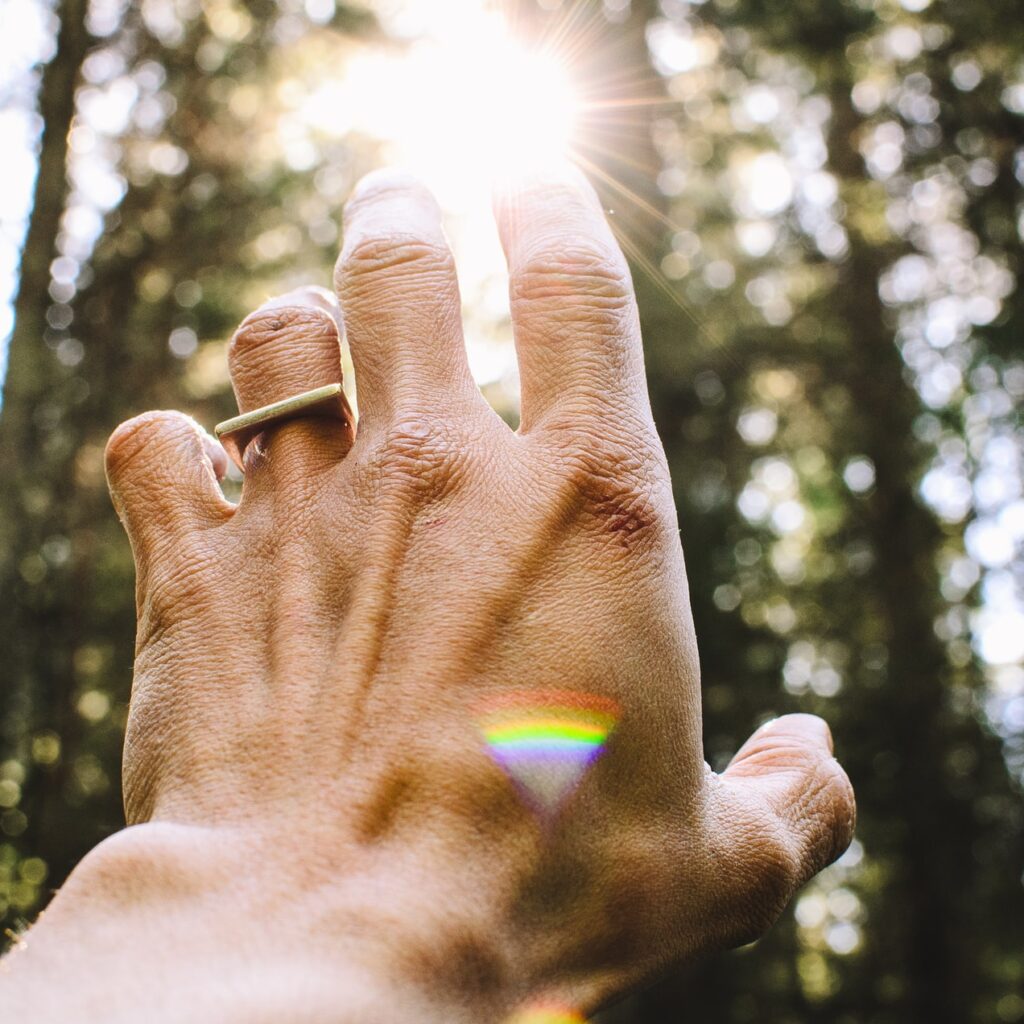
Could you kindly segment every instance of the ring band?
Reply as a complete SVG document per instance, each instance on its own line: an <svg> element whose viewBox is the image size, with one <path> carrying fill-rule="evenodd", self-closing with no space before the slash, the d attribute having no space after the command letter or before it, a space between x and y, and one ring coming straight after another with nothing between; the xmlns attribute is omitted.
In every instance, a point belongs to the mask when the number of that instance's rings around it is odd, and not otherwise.
<svg viewBox="0 0 1024 1024"><path fill-rule="evenodd" d="M270 426L295 419L308 417L331 418L350 424L354 422L352 411L340 383L335 383L293 396L224 421L215 426L214 433L226 451L238 467L242 470L244 452L254 437Z"/></svg>

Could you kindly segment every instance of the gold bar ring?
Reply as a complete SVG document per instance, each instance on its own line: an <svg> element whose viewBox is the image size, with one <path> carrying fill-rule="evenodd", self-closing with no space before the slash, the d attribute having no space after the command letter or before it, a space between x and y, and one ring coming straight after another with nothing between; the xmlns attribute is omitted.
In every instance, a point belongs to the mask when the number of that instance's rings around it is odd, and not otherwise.
<svg viewBox="0 0 1024 1024"><path fill-rule="evenodd" d="M228 454L239 468L243 468L243 458L245 450L254 437L271 426L295 419L309 417L332 418L351 424L354 418L341 384L335 383L311 390L262 407L221 422L215 426L214 433Z"/></svg>

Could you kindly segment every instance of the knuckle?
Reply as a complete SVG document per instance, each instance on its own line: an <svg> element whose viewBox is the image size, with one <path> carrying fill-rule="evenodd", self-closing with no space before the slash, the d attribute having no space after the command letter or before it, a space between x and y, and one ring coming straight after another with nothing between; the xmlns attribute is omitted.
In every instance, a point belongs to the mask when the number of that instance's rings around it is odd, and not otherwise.
<svg viewBox="0 0 1024 1024"><path fill-rule="evenodd" d="M851 784L842 768L834 758L816 751L796 748L771 751L766 761L775 769L786 766L795 773L787 816L794 824L800 855L798 885L808 880L839 856L852 841L856 815L855 801Z"/></svg>
<svg viewBox="0 0 1024 1024"><path fill-rule="evenodd" d="M618 314L630 307L633 301L633 291L628 269L622 256L618 251L598 243L552 244L548 242L527 255L517 269L512 282L512 302L519 306L553 306L568 298L583 304L591 311L602 311L607 314Z"/></svg>
<svg viewBox="0 0 1024 1024"><path fill-rule="evenodd" d="M568 490L568 500L576 506L584 523L619 549L631 550L655 540L666 520L665 503L670 501L663 479L661 454L651 445L633 440L622 442L605 435L580 431L578 423L574 437L560 445L561 476Z"/></svg>
<svg viewBox="0 0 1024 1024"><path fill-rule="evenodd" d="M736 929L732 939L732 946L744 945L762 936L775 924L788 904L798 884L797 861L787 844L780 842L766 844L753 868L741 909L734 919L736 923Z"/></svg>
<svg viewBox="0 0 1024 1024"><path fill-rule="evenodd" d="M439 500L447 496L458 484L466 469L468 446L458 430L451 424L432 414L409 411L398 416L388 428L376 454L377 471L384 481L397 481L403 491L410 492L424 502Z"/></svg>
<svg viewBox="0 0 1024 1024"><path fill-rule="evenodd" d="M760 909L764 931L778 918L801 881L801 859L794 843L780 822L775 829L767 832L767 836L759 845L758 855L755 860L755 868L752 904Z"/></svg>
<svg viewBox="0 0 1024 1024"><path fill-rule="evenodd" d="M594 477L584 495L586 511L600 533L622 550L632 550L654 535L658 518L658 512L648 487L634 480L623 480L613 476L602 479Z"/></svg>
<svg viewBox="0 0 1024 1024"><path fill-rule="evenodd" d="M164 656L162 664L153 667L157 675L150 676L137 665L126 726L122 760L122 792L126 822L129 826L152 820L159 801L181 787L181 779L172 779L181 749L182 702L169 700L167 689L158 682L162 678L173 678L175 660L173 656Z"/></svg>
<svg viewBox="0 0 1024 1024"><path fill-rule="evenodd" d="M410 235L374 234L360 239L342 253L336 272L336 285L344 301L346 296L350 300L359 298L367 281L382 276L400 276L405 282L411 278L442 278L454 272L453 256L449 248L440 241Z"/></svg>

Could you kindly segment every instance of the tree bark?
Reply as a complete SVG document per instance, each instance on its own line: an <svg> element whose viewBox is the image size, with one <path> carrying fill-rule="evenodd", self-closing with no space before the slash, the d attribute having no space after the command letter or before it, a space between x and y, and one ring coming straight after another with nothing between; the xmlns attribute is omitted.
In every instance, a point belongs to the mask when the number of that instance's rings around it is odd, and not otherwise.
<svg viewBox="0 0 1024 1024"><path fill-rule="evenodd" d="M902 781L873 790L867 779L863 795L883 825L883 833L868 840L875 848L884 845L899 867L890 884L903 892L899 903L907 917L887 922L901 938L906 987L901 1008L904 1020L932 1024L955 1024L969 1019L970 957L964 957L959 937L969 931L958 896L974 873L969 840L973 827L970 801L958 800L945 784L947 755L965 729L978 749L986 744L976 721L957 721L948 711L949 661L931 625L941 609L936 578L942 535L933 515L921 505L914 492L923 461L913 434L913 421L922 406L904 377L904 366L877 289L887 254L850 231L850 256L841 264L834 301L847 332L844 383L852 399L851 440L875 465L876 479L862 525L876 557L870 577L871 599L886 626L887 686L860 694L857 729L866 737L884 720L906 772ZM855 139L861 121L850 100L852 83L838 75L830 93L833 115L829 142L830 168L843 183L866 177Z"/></svg>
<svg viewBox="0 0 1024 1024"><path fill-rule="evenodd" d="M39 98L39 111L43 125L32 211L22 254L17 297L14 304L15 321L7 352L7 365L0 416L0 478L5 482L0 492L0 587L9 598L13 565L23 551L21 539L26 512L21 501L21 482L32 473L34 440L33 413L50 386L49 357L43 344L49 300L50 265L56 253L56 242L68 193L67 170L68 137L75 111L75 90L90 40L85 27L87 0L60 0L60 24L56 53L43 72Z"/></svg>
<svg viewBox="0 0 1024 1024"><path fill-rule="evenodd" d="M45 343L52 262L69 191L67 176L68 138L75 112L75 93L90 40L85 25L87 0L61 0L56 52L42 74L38 105L43 125L31 216L22 254L18 292L14 304L15 322L8 348L0 422L0 623L4 645L0 675L0 762L12 757L27 766L32 737L38 727L36 709L49 700L52 679L68 677L71 641L65 612L73 589L66 574L46 572L40 551L47 538L61 534L54 524L66 502L74 451L57 444L48 446L46 410L59 408L58 397L66 376ZM16 824L5 814L0 826L19 845L26 821ZM31 774L22 790L22 806L34 805L30 792L40 784Z"/></svg>

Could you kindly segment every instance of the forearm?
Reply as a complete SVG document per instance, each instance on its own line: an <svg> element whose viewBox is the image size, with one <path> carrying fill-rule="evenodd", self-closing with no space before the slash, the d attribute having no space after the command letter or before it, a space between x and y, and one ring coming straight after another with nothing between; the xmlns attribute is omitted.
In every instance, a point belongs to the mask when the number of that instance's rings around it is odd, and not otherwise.
<svg viewBox="0 0 1024 1024"><path fill-rule="evenodd" d="M301 909L303 898L284 872L267 872L237 863L242 850L204 831L159 825L128 830L97 849L80 864L43 916L0 963L0 1006L3 1018L30 1024L101 1024L168 1024L188 1019L189 1024L271 1024L346 1024L358 1021L447 1021L500 1019L500 1013L468 1005L467 993L430 991L408 975L400 947L381 934L348 934L341 909L318 935Z"/></svg>

